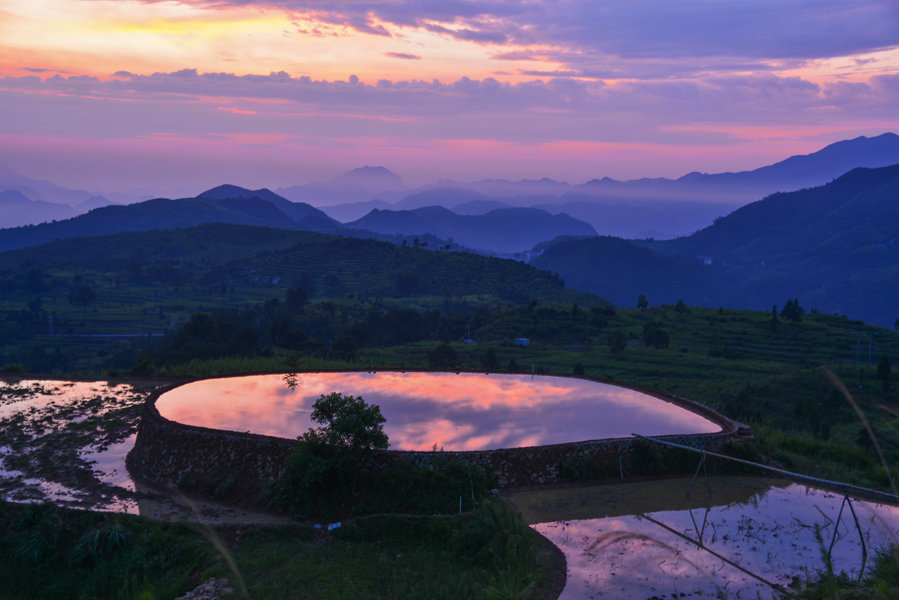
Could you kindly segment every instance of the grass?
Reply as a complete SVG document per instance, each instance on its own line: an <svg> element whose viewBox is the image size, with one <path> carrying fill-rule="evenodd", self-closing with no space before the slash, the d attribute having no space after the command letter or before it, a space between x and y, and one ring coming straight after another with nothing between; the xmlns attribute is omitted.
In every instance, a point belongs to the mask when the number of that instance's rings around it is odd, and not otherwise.
<svg viewBox="0 0 899 600"><path fill-rule="evenodd" d="M15 600L48 597L60 599L167 600L179 596L210 577L228 577L237 599L243 596L261 600L289 598L328 599L434 598L527 598L548 581L548 567L537 562L536 535L504 500L485 503L476 513L452 517L398 516L367 517L325 534L307 525L243 528L215 528L163 523L137 517L61 509L48 504L19 505L0 502L0 577L3 581L0 598Z"/></svg>

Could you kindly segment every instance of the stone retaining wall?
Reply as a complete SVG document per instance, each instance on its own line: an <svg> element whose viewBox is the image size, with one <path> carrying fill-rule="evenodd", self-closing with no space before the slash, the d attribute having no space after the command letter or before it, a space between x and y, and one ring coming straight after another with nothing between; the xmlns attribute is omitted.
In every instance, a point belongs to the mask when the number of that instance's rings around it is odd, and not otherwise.
<svg viewBox="0 0 899 600"><path fill-rule="evenodd" d="M177 423L162 417L155 406L156 399L173 386L154 392L146 402L135 445L127 459L128 470L137 478L168 486L175 485L184 489L200 489L210 494L218 490L227 491L229 496L243 498L250 504L257 504L263 499L266 488L279 477L284 460L295 446L295 440L254 434L209 429ZM391 451L377 452L378 459L387 462L405 459L418 464L427 464L435 458L470 461L489 466L496 475L498 485L504 488L558 483L562 481L562 465L588 462L599 473L617 474L623 459L634 450L636 438L617 438L541 446L465 452ZM638 389L643 392L697 413L721 426L720 433L664 436L658 438L713 451L721 450L728 441L753 437L749 429L695 402Z"/></svg>

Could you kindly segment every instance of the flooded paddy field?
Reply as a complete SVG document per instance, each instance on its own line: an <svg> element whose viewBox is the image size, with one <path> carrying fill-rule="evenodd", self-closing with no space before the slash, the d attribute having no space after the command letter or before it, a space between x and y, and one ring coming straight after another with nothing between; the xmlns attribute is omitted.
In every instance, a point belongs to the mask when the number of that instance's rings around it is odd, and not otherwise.
<svg viewBox="0 0 899 600"><path fill-rule="evenodd" d="M36 502L49 501L60 506L98 511L137 514L165 520L191 519L212 523L245 522L274 523L284 519L180 497L171 490L159 490L133 481L125 466L125 457L134 444L137 427L145 400L158 385L154 383L114 383L103 381L85 382L0 378L0 499L15 502Z"/></svg>
<svg viewBox="0 0 899 600"><path fill-rule="evenodd" d="M142 405L152 388L133 384L44 380L0 380L0 493L4 499L12 501L34 501L49 500L60 505L97 510L136 513L135 487L125 468L124 457L132 446Z"/></svg>
<svg viewBox="0 0 899 600"><path fill-rule="evenodd" d="M841 511L842 495L787 482L753 477L714 477L705 482L700 477L690 489L690 478L623 483L618 485L539 490L513 494L511 498L529 523L564 552L567 562L567 582L560 599L704 598L773 599L797 577L811 576L825 569L824 556L832 542L831 558L834 571L857 578L879 549L898 542L899 508L854 499Z"/></svg>

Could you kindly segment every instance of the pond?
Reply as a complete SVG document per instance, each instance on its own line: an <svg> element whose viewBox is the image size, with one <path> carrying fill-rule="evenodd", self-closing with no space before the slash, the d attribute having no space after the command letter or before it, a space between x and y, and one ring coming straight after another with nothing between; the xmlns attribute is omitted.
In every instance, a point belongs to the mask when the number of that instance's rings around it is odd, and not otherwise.
<svg viewBox="0 0 899 600"><path fill-rule="evenodd" d="M832 561L834 570L856 578L880 548L899 542L899 508L852 499L851 503L858 520L858 528L847 505L840 516L842 495L789 482L751 477L712 477L708 481L698 480L687 497L691 479L674 479L516 493L511 498L530 524L564 552L567 562L567 581L559 600L590 598L626 599L635 598L694 598L773 599L781 597L775 586L788 586L794 577L810 576L825 569L822 556L833 540ZM863 559L863 549L868 553L867 564Z"/></svg>
<svg viewBox="0 0 899 600"><path fill-rule="evenodd" d="M184 424L294 439L313 425L310 418L313 403L323 394L334 392L362 397L368 404L377 404L386 420L384 427L393 450L428 450L467 451L532 446L629 436L634 432L645 435L710 433L720 431L720 426L675 404L638 391L576 378L501 374L402 372L299 373L292 387L285 384L284 375L265 375L204 380L183 385L161 395L155 405L163 417Z"/></svg>

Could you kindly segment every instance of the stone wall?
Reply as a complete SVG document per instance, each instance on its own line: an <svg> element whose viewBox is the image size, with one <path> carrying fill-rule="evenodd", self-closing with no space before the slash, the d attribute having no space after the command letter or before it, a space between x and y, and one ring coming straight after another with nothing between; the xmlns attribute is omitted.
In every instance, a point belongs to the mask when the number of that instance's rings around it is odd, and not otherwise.
<svg viewBox="0 0 899 600"><path fill-rule="evenodd" d="M295 446L295 440L245 433L221 431L176 423L161 416L155 406L156 399L172 387L156 391L147 401L134 448L126 460L131 475L152 483L214 493L218 489L227 490L229 496L243 498L248 504L257 504L263 499L266 488L279 477L284 460ZM378 459L387 462L406 459L418 464L427 464L438 456L445 459L470 461L489 466L496 475L498 485L504 488L558 483L563 480L562 464L589 464L595 473L610 475L618 473L624 460L635 448L636 438L619 438L542 446L466 452L386 451L377 453ZM663 436L658 438L711 451L720 450L730 440L752 438L749 429L697 403L644 390L639 390L697 413L721 426L721 432L708 434Z"/></svg>

